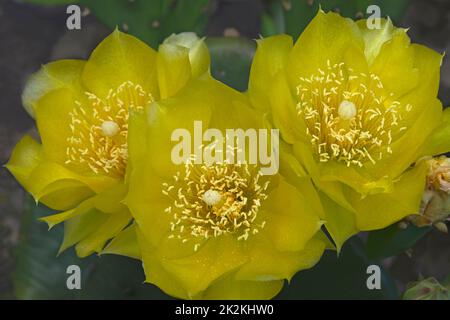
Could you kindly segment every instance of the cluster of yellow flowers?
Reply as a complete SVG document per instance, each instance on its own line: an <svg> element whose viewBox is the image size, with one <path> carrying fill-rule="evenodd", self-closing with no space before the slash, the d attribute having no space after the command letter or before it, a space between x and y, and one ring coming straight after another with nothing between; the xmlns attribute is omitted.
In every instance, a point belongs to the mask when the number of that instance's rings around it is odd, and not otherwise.
<svg viewBox="0 0 450 320"><path fill-rule="evenodd" d="M193 33L184 33L167 38L157 52L135 38L116 30L98 45L88 60L61 60L44 65L28 82L22 97L25 108L36 119L40 142L27 135L15 147L7 168L36 200L60 212L42 219L52 226L64 221L65 233L61 251L73 245L81 258L94 253L120 254L142 260L147 280L174 297L200 299L265 299L274 297L294 274L317 263L326 249L340 249L347 239L358 232L383 228L413 214L419 214L429 167L424 158L450 151L450 114L437 98L442 55L420 45L410 43L406 30L394 27L390 20L382 20L381 29L369 30L364 19L356 22L333 13L319 12L294 44L291 36L279 35L259 40L251 69L248 93L241 93L213 79L209 73L210 59L206 44ZM281 140L279 148L280 170L276 175L260 176L257 165L221 163L206 165L191 163L176 165L171 160L171 133L178 128L193 130L194 121L201 121L207 128L226 129L279 128ZM333 241L324 233L325 228Z"/></svg>

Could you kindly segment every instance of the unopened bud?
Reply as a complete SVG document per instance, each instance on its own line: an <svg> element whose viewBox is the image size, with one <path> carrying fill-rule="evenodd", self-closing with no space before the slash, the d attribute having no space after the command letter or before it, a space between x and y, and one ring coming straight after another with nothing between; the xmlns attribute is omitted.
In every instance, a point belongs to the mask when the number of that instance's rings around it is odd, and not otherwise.
<svg viewBox="0 0 450 320"><path fill-rule="evenodd" d="M403 300L446 300L450 299L450 293L449 289L440 284L435 278L429 278L421 281L416 282L409 284L403 296Z"/></svg>
<svg viewBox="0 0 450 320"><path fill-rule="evenodd" d="M438 230L442 232L448 233L448 229L445 223L448 219L450 214L450 159L444 156L440 157L427 160L426 159L428 167L426 186L422 199L419 215L412 215L407 218L408 221L419 227L426 226L433 226Z"/></svg>

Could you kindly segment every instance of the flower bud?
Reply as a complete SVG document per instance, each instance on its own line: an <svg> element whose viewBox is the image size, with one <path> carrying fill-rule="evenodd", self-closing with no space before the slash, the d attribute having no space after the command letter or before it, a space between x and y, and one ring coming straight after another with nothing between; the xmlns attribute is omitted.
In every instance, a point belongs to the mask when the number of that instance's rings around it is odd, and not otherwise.
<svg viewBox="0 0 450 320"><path fill-rule="evenodd" d="M189 50L189 59L191 64L192 76L196 77L207 71L209 68L210 62L210 58L208 49L205 43L203 38L200 39L194 32L184 32L177 34L173 34L168 37L164 40L163 45L170 45L179 46L185 48Z"/></svg>
<svg viewBox="0 0 450 320"><path fill-rule="evenodd" d="M409 284L403 296L403 300L446 300L450 299L450 293L449 289L440 284L435 278L429 278L421 281L416 282Z"/></svg>
<svg viewBox="0 0 450 320"><path fill-rule="evenodd" d="M419 227L433 225L440 231L447 233L448 231L445 221L448 220L450 213L450 159L444 156L427 160L428 169L426 185L426 189L423 195L419 215L413 215L408 217L407 220Z"/></svg>

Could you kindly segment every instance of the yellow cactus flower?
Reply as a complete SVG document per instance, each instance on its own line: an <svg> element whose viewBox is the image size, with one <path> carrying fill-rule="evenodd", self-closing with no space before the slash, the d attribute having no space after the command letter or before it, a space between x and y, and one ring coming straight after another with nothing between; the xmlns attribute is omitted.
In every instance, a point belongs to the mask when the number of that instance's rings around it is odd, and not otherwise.
<svg viewBox="0 0 450 320"><path fill-rule="evenodd" d="M22 95L23 105L36 120L41 144L27 135L18 143L6 167L35 199L53 209L64 212L43 218L50 227L65 220L65 237L61 250L75 244L77 252L82 257L102 249L107 240L115 236L130 223L132 218L122 201L127 189L124 179L130 165L128 159L128 121L130 113L139 112L154 101L173 95L186 84L190 78L209 71L209 55L203 41L192 34L176 36L180 43L187 36L189 45L195 48L194 53L189 46L175 43L162 44L157 52L136 38L116 30L99 44L87 61L75 60L61 60L44 65L28 82ZM195 61L195 68L191 68L191 61Z"/></svg>
<svg viewBox="0 0 450 320"><path fill-rule="evenodd" d="M443 114L441 104L437 97L442 56L432 50L417 44L411 44L406 30L394 27L389 19L381 19L381 29L368 29L365 19L355 22L332 12L327 13L320 10L294 44L288 35L280 35L259 40L250 75L249 95L254 107L269 113L275 127L280 129L282 139L286 142L286 149L290 154L290 163L303 169L299 171L311 176L320 193L325 212L323 218L338 247L348 238L360 230L372 230L385 227L418 210L425 184L426 166L422 164L413 165L423 156L446 152L450 150L448 111Z"/></svg>
<svg viewBox="0 0 450 320"><path fill-rule="evenodd" d="M262 117L249 106L246 96L212 79L200 78L191 82L174 97L154 103L147 111L147 115L133 115L130 121L130 143L137 139L144 150L135 147L129 152L134 165L130 177L130 186L126 201L135 219L140 250L133 249L131 243L136 240L136 235L120 238L112 246L129 248L128 255L140 251L148 283L153 283L172 296L188 299L267 299L276 295L282 288L284 279L289 279L298 271L312 266L318 261L329 242L321 230L322 222L318 213L321 209L318 197L309 179L301 179L302 188L297 189L278 173L271 175L261 175L261 163L253 164L249 161L216 161L208 162L196 161L199 152L204 155L210 144L201 139L209 140L215 146L213 154L223 154L229 150L246 150L250 146L234 149L216 136L229 137L229 129L249 130L264 128ZM191 137L176 143L178 129L182 129ZM188 157L185 162L178 163L173 157L178 151ZM176 146L193 143L194 147L181 152ZM205 135L198 135L199 123ZM215 134L213 138L207 134L211 128ZM106 252L117 252L108 246Z"/></svg>

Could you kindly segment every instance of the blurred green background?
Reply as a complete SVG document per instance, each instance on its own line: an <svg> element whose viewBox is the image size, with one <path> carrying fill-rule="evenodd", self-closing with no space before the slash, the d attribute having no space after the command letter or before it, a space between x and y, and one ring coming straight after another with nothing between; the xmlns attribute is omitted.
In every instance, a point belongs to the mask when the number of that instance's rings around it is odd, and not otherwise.
<svg viewBox="0 0 450 320"><path fill-rule="evenodd" d="M389 15L396 25L410 28L409 34L414 41L427 45L440 52L446 51L450 46L450 1L446 0L221 0L98 0L94 1L38 0L15 1L0 0L0 97L0 162L6 162L14 145L23 133L35 131L32 121L21 108L20 94L27 76L38 69L42 63L61 58L86 58L97 43L116 27L138 37L155 48L170 34L185 31L195 31L201 36L205 36L212 56L212 73L216 78L241 91L246 91L249 70L255 47L254 39L285 32L296 38L320 8L339 12L344 16L356 19L365 17L367 5L376 4L381 8L382 17ZM86 259L78 259L71 249L56 258L56 254L62 235L61 225L48 232L45 224L37 221L38 217L50 214L48 209L36 206L9 174L3 168L0 172L0 299L167 299L171 298L152 285L143 285L144 275L139 261L115 256L92 256ZM405 230L392 226L384 230L356 236L347 242L338 258L334 252L328 252L315 268L299 273L279 295L278 299L400 299L409 284L423 278L436 277L443 285L431 281L425 282L422 298L448 298L448 280L444 279L450 272L450 237L434 230L412 227ZM66 30L66 6L77 3L83 9L82 30ZM82 270L82 290L67 290L66 285L66 267L72 264L78 264ZM367 266L374 264L382 266L382 290L368 290L366 286ZM445 106L450 103L450 65L446 58L443 63L440 96Z"/></svg>

